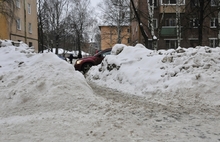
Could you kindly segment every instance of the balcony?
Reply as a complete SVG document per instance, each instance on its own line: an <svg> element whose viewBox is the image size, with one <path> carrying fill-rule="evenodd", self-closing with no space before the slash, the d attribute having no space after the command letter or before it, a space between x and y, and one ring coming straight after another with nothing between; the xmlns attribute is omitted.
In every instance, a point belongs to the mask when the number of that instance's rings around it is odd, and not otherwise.
<svg viewBox="0 0 220 142"><path fill-rule="evenodd" d="M173 36L171 37L176 36L177 36L176 27L174 26L163 26L161 29L160 35L162 36L166 36L167 38L167 36L169 37Z"/></svg>
<svg viewBox="0 0 220 142"><path fill-rule="evenodd" d="M161 5L160 8L160 13L176 13L176 7L177 9L176 5ZM181 5L180 8L180 13L185 13L185 5Z"/></svg>

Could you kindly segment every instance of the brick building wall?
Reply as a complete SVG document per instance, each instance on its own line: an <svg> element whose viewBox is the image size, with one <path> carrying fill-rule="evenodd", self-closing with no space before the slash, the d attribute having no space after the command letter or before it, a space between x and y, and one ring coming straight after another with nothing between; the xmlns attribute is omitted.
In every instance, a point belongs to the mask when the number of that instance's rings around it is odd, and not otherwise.
<svg viewBox="0 0 220 142"><path fill-rule="evenodd" d="M9 39L15 41L22 41L30 46L33 46L35 50L35 52L38 52L38 30L37 25L38 27L37 20L37 1L35 0L15 0L14 20L8 17L4 17L2 14L0 25L0 34L0 38L5 39Z"/></svg>
<svg viewBox="0 0 220 142"><path fill-rule="evenodd" d="M118 34L117 27L115 26L100 26L99 29L100 27L101 35L101 50L103 50L109 48L110 48L116 44L118 39ZM128 26L122 26L121 29L121 43L127 45L129 45L130 29L130 27Z"/></svg>
<svg viewBox="0 0 220 142"><path fill-rule="evenodd" d="M162 0L155 0L156 4L154 10L155 28L154 32L158 39L157 44L158 48L161 49L177 48L177 35L176 24L171 23L175 23L176 17L176 4L170 4L164 5L161 4ZM190 0L185 0L184 3L180 6L181 16L180 20L181 24L181 39L180 46L188 48L189 47L194 47L198 45L198 27L190 27L190 22L193 17L198 17L196 14L192 15L192 8ZM213 6L212 7L210 3L209 8L206 9L205 14L209 12L214 12L206 18L204 22L202 46L210 46L215 47L217 40L218 35L218 31L217 26L210 26L211 22L213 18L217 18L217 6ZM145 32L148 36L148 47L152 49L152 38L149 26L149 18L147 4L146 0L133 0L138 10L138 12L145 30ZM130 33L131 44L134 45L138 43L144 44L144 40L142 36L137 22L133 13L131 13L131 35Z"/></svg>

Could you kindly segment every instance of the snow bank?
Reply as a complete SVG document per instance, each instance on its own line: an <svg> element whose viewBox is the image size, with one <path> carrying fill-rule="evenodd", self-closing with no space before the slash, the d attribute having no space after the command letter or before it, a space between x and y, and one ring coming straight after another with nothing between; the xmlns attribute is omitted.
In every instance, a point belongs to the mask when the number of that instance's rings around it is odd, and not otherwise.
<svg viewBox="0 0 220 142"><path fill-rule="evenodd" d="M87 75L87 79L98 84L113 88L130 94L144 97L148 100L166 105L190 107L200 107L204 105L207 107L210 105L215 106L220 106L220 89L217 84L220 84L220 48L199 47L184 49L184 48L165 50L154 51L143 48L143 45L139 45L132 47L119 44L113 47L112 54L106 57L100 65L92 67Z"/></svg>
<svg viewBox="0 0 220 142"><path fill-rule="evenodd" d="M78 142L104 142L102 141L126 142L141 141L139 142L171 141L218 141L220 136L219 123L219 107L208 109L208 104L211 108L219 104L218 88L219 48L211 49L204 47L196 49L182 49L178 51L173 50L156 52L148 50L141 45L137 45L137 47L129 47L122 45L116 45L113 49L113 54L105 58L101 65L92 68L88 77L94 82L131 93L131 95L122 92L91 84L97 94L93 94L93 90L88 86L83 75L73 69L73 65L69 64L52 53L35 54L31 48L26 45L22 44L18 47L11 46L11 41L3 41L4 47L0 47L0 142L28 142L32 141L49 142L71 141ZM181 105L197 111L199 107L202 113L198 114L183 108L176 105ZM133 96L134 95L139 95L143 97Z"/></svg>
<svg viewBox="0 0 220 142"><path fill-rule="evenodd" d="M0 60L0 99L1 107L0 111L5 113L9 112L6 110L19 107L19 106L24 107L29 110L33 110L46 104L52 107L56 107L60 105L65 105L67 98L75 97L78 98L85 97L89 98L93 98L91 89L86 82L83 75L75 70L73 66L65 61L60 59L56 54L50 53L36 54L33 49L29 48L26 44L18 46L20 47L10 46L0 48L1 57ZM46 109L46 106L45 106L39 109ZM10 43L2 43L10 45Z"/></svg>
<svg viewBox="0 0 220 142"><path fill-rule="evenodd" d="M35 141L46 141L44 142L53 141L88 141L88 137L82 137L92 130L93 122L102 117L104 113L96 115L99 111L97 108L102 108L101 106L97 107L97 105L104 102L101 98L97 98L93 93L93 91L87 83L83 75L74 69L73 65L61 59L56 55L52 53L46 53L38 54L33 52L33 50L26 45L21 43L19 47L12 46L11 41L2 41L2 44L7 46L0 47L0 122L1 132L0 142Z"/></svg>

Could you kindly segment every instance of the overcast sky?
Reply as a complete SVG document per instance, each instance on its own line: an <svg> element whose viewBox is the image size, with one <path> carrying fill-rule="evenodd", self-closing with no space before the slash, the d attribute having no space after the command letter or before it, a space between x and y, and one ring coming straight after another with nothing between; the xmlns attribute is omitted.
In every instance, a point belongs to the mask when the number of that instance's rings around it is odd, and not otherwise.
<svg viewBox="0 0 220 142"><path fill-rule="evenodd" d="M103 0L91 0L91 3L94 8L98 3L102 1Z"/></svg>

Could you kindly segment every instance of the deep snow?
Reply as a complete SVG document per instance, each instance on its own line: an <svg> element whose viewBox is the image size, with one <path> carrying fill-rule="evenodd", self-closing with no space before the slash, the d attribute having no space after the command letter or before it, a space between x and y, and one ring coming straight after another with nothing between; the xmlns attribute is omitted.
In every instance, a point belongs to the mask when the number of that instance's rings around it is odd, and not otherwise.
<svg viewBox="0 0 220 142"><path fill-rule="evenodd" d="M157 51L149 50L139 44L134 47L131 47L120 44L114 46L112 50L112 54L106 57L101 64L92 68L87 75L87 79L92 81L100 85L102 85L135 95L141 96L151 101L165 105L172 105L176 107L180 106L192 108L205 106L206 107L220 107L220 89L218 86L220 83L220 48L199 47L186 49L180 48L176 50L172 49L166 51L162 50Z"/></svg>
<svg viewBox="0 0 220 142"><path fill-rule="evenodd" d="M179 142L198 141L211 142L220 141L220 126L219 119L220 97L219 92L220 48L215 48L201 47L185 49L152 51L147 49L141 45L134 47L128 47L124 45L115 45L112 51L112 55L107 56L100 65L92 67L85 78L80 72L76 71L72 65L52 53L46 53L38 54L33 52L33 50L23 43L18 47L12 46L10 41L1 41L0 54L0 142L20 142L39 141L43 142L54 141L101 142L105 141L124 142L156 142L160 141ZM88 85L87 80L91 86Z"/></svg>

